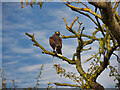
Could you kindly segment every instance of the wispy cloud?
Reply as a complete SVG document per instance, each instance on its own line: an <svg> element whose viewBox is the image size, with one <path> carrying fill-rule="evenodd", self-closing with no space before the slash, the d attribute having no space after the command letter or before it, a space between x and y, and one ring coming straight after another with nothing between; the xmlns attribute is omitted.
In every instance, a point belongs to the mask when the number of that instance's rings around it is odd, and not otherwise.
<svg viewBox="0 0 120 90"><path fill-rule="evenodd" d="M11 62L8 62L3 65L7 65L6 66L12 65L17 63L19 61L15 61ZM9 59L10 56L6 57L8 56L5 57Z"/></svg>
<svg viewBox="0 0 120 90"><path fill-rule="evenodd" d="M41 64L36 64L38 65L32 65L23 67L18 69L20 72L28 72L33 71L39 69L40 69Z"/></svg>
<svg viewBox="0 0 120 90"><path fill-rule="evenodd" d="M33 53L34 51L33 50L35 49L27 48L16 47L12 49L14 51L12 52L18 53L22 53L23 54L28 53L26 54L30 53Z"/></svg>

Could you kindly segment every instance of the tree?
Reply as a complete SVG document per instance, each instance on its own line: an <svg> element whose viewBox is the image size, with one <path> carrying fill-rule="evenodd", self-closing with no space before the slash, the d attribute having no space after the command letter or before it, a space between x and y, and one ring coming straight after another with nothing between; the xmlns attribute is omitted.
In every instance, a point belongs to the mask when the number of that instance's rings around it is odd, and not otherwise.
<svg viewBox="0 0 120 90"><path fill-rule="evenodd" d="M54 67L56 68L58 74L62 75L66 77L73 78L79 85L74 84L58 83L54 83L55 85L60 86L67 86L85 88L100 89L104 89L104 87L96 81L99 75L109 66L109 67L111 71L109 75L115 77L115 80L118 80L117 87L120 88L120 76L114 66L111 66L109 61L112 55L114 55L116 56L118 61L119 61L119 57L113 52L119 49L118 48L120 45L120 17L118 14L116 9L118 8L119 2L90 2L88 1L89 4L94 6L94 11L87 6L87 5L82 2L77 1L75 2L64 2L65 5L70 8L74 11L87 17L96 25L94 32L90 35L84 34L85 27L82 27L82 23L77 19L80 17L76 17L73 21L70 26L68 26L67 21L64 17L63 17L66 27L67 30L73 34L74 35L68 36L62 35L63 40L64 39L73 38L77 38L78 46L76 47L76 51L73 55L71 60L63 55L60 55L53 52L48 51L35 40L34 34L32 35L28 33L26 33L27 37L28 35L34 43L33 45L41 48L43 51L42 53L54 56L59 58L67 62L69 63L67 64L75 65L78 72L80 76L78 77L76 77L74 73L67 73L66 74L65 69L61 68L60 65L56 65L55 63ZM88 45L92 45L92 44L97 41L99 44L99 48L98 52L97 52L88 59L86 59L85 63L90 60L94 60L92 61L91 62L90 67L86 73L84 69L83 68L81 62L81 54L82 52L90 50L92 48L85 49L84 47ZM29 4L28 1L26 5L32 5L30 6L33 7L33 5L39 4L42 7L43 2L34 2L34 4L33 1ZM78 30L74 30L73 27L76 22L79 24ZM96 35L99 31L101 33L101 37L97 37ZM84 5L82 6L84 7L76 7L80 4ZM21 1L22 7L23 9L23 4ZM83 39L86 38L87 38L87 40ZM93 16L89 15L92 14ZM77 6L75 5L78 4ZM101 22L102 20L102 24Z"/></svg>

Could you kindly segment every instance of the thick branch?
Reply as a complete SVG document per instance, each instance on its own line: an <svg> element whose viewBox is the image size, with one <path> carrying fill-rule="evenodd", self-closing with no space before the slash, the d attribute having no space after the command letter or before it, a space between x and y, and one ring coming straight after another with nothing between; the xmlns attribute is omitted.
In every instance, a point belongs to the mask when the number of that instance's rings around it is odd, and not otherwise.
<svg viewBox="0 0 120 90"><path fill-rule="evenodd" d="M91 82L90 85L91 86L93 90L104 90L104 87L100 84L96 82Z"/></svg>
<svg viewBox="0 0 120 90"><path fill-rule="evenodd" d="M57 57L63 60L64 60L70 64L75 64L76 62L72 60L68 59L68 58L58 54L56 54L52 52L47 51L44 47L39 44L35 39L34 35L35 34L31 35L27 33L24 33L31 38L33 39L30 39L34 42L33 46L34 45L41 48L43 51L43 53Z"/></svg>
<svg viewBox="0 0 120 90"><path fill-rule="evenodd" d="M67 36L62 35L63 40L64 39L71 38L76 38L76 36L75 35Z"/></svg>
<svg viewBox="0 0 120 90"><path fill-rule="evenodd" d="M83 34L82 33L81 37L85 37L91 39L98 40L100 39L89 35ZM71 38L76 38L76 36L75 35L67 36L62 35L63 40L64 39Z"/></svg>
<svg viewBox="0 0 120 90"><path fill-rule="evenodd" d="M58 82L54 83L55 85L60 86L64 86L77 87L82 87L76 84L72 84L60 83L56 83Z"/></svg>
<svg viewBox="0 0 120 90"><path fill-rule="evenodd" d="M78 40L78 46L76 52L77 58L76 63L76 67L77 71L81 74L79 75L82 76L87 82L88 78L86 76L85 78L85 74L86 74L82 67L81 62L81 54L80 54L83 49L83 44L82 40Z"/></svg>
<svg viewBox="0 0 120 90"><path fill-rule="evenodd" d="M82 76L87 82L88 78L89 77L85 77L85 73L86 74L82 67L81 63L82 62L77 59L76 62L76 67L77 71L81 74L79 75Z"/></svg>
<svg viewBox="0 0 120 90"><path fill-rule="evenodd" d="M106 7L106 10L103 10L103 15L102 16L104 17L103 21L108 27L111 32L117 41L120 46L120 26L115 17L115 12L114 14L112 8L110 5L107 9Z"/></svg>

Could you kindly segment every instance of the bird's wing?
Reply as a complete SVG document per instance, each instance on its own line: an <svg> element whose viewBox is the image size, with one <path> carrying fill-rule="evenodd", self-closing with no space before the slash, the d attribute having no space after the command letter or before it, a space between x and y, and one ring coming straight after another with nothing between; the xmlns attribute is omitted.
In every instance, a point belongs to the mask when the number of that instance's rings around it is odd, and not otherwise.
<svg viewBox="0 0 120 90"><path fill-rule="evenodd" d="M56 50L58 54L61 54L62 56L62 52L61 47L58 46Z"/></svg>
<svg viewBox="0 0 120 90"><path fill-rule="evenodd" d="M62 49L62 38L60 36L60 43Z"/></svg>
<svg viewBox="0 0 120 90"><path fill-rule="evenodd" d="M53 37L50 37L49 39L49 43L54 50L55 48L55 41Z"/></svg>
<svg viewBox="0 0 120 90"><path fill-rule="evenodd" d="M61 51L62 47L62 38L60 37L59 36L56 42L55 41L56 45L56 49L57 53L62 55L62 49Z"/></svg>

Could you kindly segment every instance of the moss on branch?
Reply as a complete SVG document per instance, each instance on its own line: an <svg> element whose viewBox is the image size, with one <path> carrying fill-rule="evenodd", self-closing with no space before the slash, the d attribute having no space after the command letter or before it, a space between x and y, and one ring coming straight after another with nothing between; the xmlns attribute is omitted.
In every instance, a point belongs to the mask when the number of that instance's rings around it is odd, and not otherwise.
<svg viewBox="0 0 120 90"><path fill-rule="evenodd" d="M76 31L72 29L73 26L75 22L78 18L79 17L75 18L75 19L70 26L70 28L67 24L67 22L64 16L63 18L64 20L66 25L66 29L76 35L77 38L78 36L78 35Z"/></svg>
<svg viewBox="0 0 120 90"><path fill-rule="evenodd" d="M95 81L97 78L100 74L101 73L103 72L105 68L109 65L109 60L114 51L114 49L115 51L118 46L117 44L115 47L111 47L110 50L109 49L104 57L104 61L102 62L101 63L99 68L95 71L93 75L95 76L94 79Z"/></svg>
<svg viewBox="0 0 120 90"><path fill-rule="evenodd" d="M60 86L64 86L77 87L82 87L76 84L72 84L60 83L57 82L53 84L55 84L55 85Z"/></svg>
<svg viewBox="0 0 120 90"><path fill-rule="evenodd" d="M66 5L71 8L74 9L83 11L88 12L97 17L101 19L101 16L98 14L92 11L92 9L88 8L84 8L76 7L67 3Z"/></svg>

